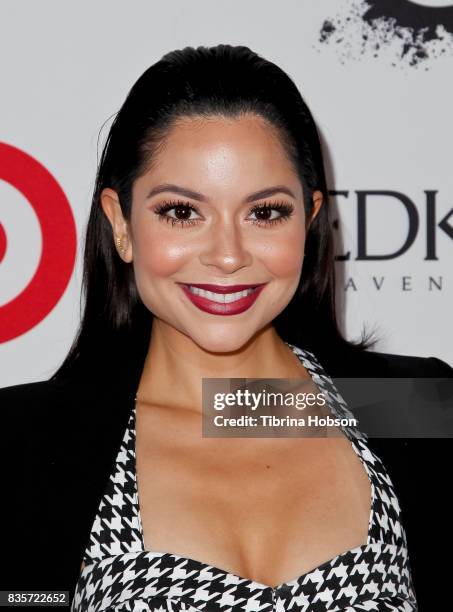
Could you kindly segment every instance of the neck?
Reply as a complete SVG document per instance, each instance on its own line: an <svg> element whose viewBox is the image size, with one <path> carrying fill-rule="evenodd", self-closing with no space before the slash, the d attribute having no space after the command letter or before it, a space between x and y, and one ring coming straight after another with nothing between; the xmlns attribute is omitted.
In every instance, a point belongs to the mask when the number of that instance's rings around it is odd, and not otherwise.
<svg viewBox="0 0 453 612"><path fill-rule="evenodd" d="M272 325L267 326L236 351L224 353L215 353L207 351L194 342L190 337L180 332L159 319L154 318L150 342L137 392L137 399L148 404L201 411L202 401L202 378L307 378L308 374L297 357L277 333Z"/></svg>

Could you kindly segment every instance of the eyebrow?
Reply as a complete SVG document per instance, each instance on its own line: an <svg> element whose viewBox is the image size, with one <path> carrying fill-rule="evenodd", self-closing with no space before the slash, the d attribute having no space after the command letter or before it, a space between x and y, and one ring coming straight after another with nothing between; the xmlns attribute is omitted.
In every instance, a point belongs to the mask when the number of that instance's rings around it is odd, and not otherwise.
<svg viewBox="0 0 453 612"><path fill-rule="evenodd" d="M179 194L201 202L208 202L210 198L200 193L184 187L169 183L164 183L157 186L150 190L147 196L147 199L164 192L170 192ZM295 196L289 188L283 185L279 185L267 188L266 188L253 193L247 196L243 202L248 203L261 199L272 196L278 193L284 193L293 198L295 198Z"/></svg>

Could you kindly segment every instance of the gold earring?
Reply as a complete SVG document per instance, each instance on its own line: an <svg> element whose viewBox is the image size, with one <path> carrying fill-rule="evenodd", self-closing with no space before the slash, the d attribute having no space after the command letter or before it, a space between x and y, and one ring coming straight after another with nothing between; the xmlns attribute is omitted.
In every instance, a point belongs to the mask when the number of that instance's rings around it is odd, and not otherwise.
<svg viewBox="0 0 453 612"><path fill-rule="evenodd" d="M125 252L126 249L122 246L122 242L121 238L118 237L116 241L117 247L121 254L122 255L124 256Z"/></svg>

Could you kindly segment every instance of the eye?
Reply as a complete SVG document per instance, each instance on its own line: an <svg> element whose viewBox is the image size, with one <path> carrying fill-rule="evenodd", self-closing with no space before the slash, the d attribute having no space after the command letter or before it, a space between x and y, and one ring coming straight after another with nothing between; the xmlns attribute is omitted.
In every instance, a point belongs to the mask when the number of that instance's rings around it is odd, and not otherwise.
<svg viewBox="0 0 453 612"><path fill-rule="evenodd" d="M285 202L269 203L265 202L263 204L256 206L251 210L251 214L255 214L259 218L252 219L252 223L259 225L263 224L267 226L279 223L290 218L294 210L293 206Z"/></svg>
<svg viewBox="0 0 453 612"><path fill-rule="evenodd" d="M155 214L158 214L160 220L164 220L168 223L172 222L172 227L176 224L185 225L195 225L201 218L191 218L192 212L197 212L196 208L188 202L177 200L179 201L168 202L164 202L155 209ZM170 211L174 211L174 216L167 214Z"/></svg>

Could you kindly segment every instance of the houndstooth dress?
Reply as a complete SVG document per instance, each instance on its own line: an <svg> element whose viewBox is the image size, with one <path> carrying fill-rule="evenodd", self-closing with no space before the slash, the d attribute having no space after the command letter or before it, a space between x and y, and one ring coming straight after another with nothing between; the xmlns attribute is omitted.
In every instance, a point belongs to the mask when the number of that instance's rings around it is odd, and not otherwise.
<svg viewBox="0 0 453 612"><path fill-rule="evenodd" d="M351 612L368 611L391 612L414 612L418 610L412 579L405 532L401 520L400 506L391 480L382 462L367 446L365 434L353 426L341 427L367 472L371 484L372 500L367 543L340 554L307 573L273 588L256 581L244 578L211 565L175 554L145 550L138 503L138 493L135 470L135 409L134 405L113 472L94 521L84 559L85 566L80 575L71 607L72 612L87 611L132 612L285 612ZM352 414L313 353L287 343L303 364L320 390L326 394L334 416L352 418Z"/></svg>

